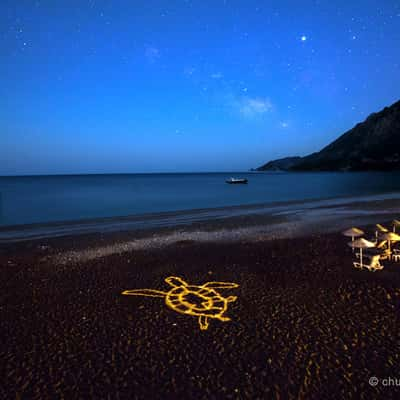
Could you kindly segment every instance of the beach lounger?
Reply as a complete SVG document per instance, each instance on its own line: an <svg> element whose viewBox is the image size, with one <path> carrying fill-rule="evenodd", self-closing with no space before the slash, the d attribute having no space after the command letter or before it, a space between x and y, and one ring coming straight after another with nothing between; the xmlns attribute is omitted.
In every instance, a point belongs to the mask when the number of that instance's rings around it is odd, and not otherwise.
<svg viewBox="0 0 400 400"><path fill-rule="evenodd" d="M363 257L370 258L371 258L376 255L380 255L380 259L385 259L389 257L390 255L390 250L389 252L388 248L374 248L369 251L368 250L364 252L363 253ZM356 252L358 253L355 253L356 258L360 258L360 252Z"/></svg>
<svg viewBox="0 0 400 400"><path fill-rule="evenodd" d="M399 262L400 260L400 249L393 249L392 258L395 262Z"/></svg>
<svg viewBox="0 0 400 400"><path fill-rule="evenodd" d="M391 252L387 249L385 249L385 251L384 249L380 255L380 258L381 260L388 259L391 257Z"/></svg>
<svg viewBox="0 0 400 400"><path fill-rule="evenodd" d="M384 268L382 264L381 265L379 261L380 259L380 255L376 255L372 256L369 264L362 264L357 262L353 262L354 267L360 269L365 268L369 270L370 271L374 272L378 270L382 270Z"/></svg>
<svg viewBox="0 0 400 400"><path fill-rule="evenodd" d="M390 258L391 254L391 253L388 247L388 243L387 240L384 240L377 244L376 248L380 250L380 252L381 250L380 257L381 260Z"/></svg>

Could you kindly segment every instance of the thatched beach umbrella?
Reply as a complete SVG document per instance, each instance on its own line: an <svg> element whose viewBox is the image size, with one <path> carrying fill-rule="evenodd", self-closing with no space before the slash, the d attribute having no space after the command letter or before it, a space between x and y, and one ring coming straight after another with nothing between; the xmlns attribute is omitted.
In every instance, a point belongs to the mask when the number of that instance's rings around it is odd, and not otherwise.
<svg viewBox="0 0 400 400"><path fill-rule="evenodd" d="M389 230L380 224L376 224L376 232L375 230L376 241L378 241L378 235L380 234L389 232Z"/></svg>
<svg viewBox="0 0 400 400"><path fill-rule="evenodd" d="M342 232L343 235L352 238L352 242L354 242L354 238L362 236L364 233L361 229L354 227L352 227ZM354 253L354 248L352 248L352 249Z"/></svg>
<svg viewBox="0 0 400 400"><path fill-rule="evenodd" d="M395 242L400 241L400 235L397 234L393 232L388 232L380 234L380 238L388 241L388 245L389 255L391 251L391 242Z"/></svg>
<svg viewBox="0 0 400 400"><path fill-rule="evenodd" d="M349 246L353 248L359 248L360 250L360 262L361 266L363 265L362 258L362 252L363 248L371 248L375 247L375 243L369 241L363 238L360 238L358 239L348 243Z"/></svg>
<svg viewBox="0 0 400 400"><path fill-rule="evenodd" d="M393 230L394 234L396 231L396 227L400 227L400 221L395 219L395 220L392 221Z"/></svg>

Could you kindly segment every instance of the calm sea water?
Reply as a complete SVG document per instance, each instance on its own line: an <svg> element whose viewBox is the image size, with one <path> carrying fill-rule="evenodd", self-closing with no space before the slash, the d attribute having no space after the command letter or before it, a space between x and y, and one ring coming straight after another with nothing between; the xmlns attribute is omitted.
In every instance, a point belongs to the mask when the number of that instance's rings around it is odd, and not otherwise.
<svg viewBox="0 0 400 400"><path fill-rule="evenodd" d="M375 172L371 173L231 173L165 174L78 175L73 176L0 177L0 226L35 223L80 220L103 217L114 217L157 212L198 209L239 205L262 204L271 202L328 198L400 191L400 173L386 173ZM224 181L231 176L248 178L249 185L228 185Z"/></svg>

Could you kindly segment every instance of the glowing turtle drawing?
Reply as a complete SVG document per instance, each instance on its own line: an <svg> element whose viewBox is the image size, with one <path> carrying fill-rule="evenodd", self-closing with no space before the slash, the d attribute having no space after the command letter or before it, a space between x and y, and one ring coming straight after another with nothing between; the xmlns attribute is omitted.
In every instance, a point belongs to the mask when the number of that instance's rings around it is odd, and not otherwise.
<svg viewBox="0 0 400 400"><path fill-rule="evenodd" d="M208 329L210 317L225 322L231 319L223 315L227 309L229 303L233 302L238 298L235 296L224 297L215 290L218 289L226 289L237 288L239 285L235 283L225 282L208 282L201 286L195 285L190 285L182 279L178 277L169 277L164 280L172 287L170 291L166 292L152 289L141 289L127 290L121 293L124 295L144 296L153 297L160 297L165 298L166 305L175 311L182 314L196 316L197 315L201 331Z"/></svg>

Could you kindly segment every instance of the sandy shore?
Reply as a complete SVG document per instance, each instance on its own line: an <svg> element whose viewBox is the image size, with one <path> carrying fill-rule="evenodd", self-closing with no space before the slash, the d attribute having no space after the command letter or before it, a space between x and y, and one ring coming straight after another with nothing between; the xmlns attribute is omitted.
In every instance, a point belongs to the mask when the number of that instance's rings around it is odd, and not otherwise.
<svg viewBox="0 0 400 400"><path fill-rule="evenodd" d="M384 261L385 270L374 273L355 270L352 266L352 254L345 238L337 233L307 234L304 228L278 233L251 231L258 226L249 224L242 235L228 236L236 229L209 230L206 241L206 230L153 232L82 236L7 244L0 246L0 317L2 382L0 388L0 398L67 398L164 399L168 398L221 399L291 398L295 399L380 398L398 398L400 386L368 385L371 377L400 379L399 326L400 296L400 265ZM180 314L167 307L163 298L121 296L122 290L147 288L169 291L164 278L177 275L195 286L212 280L239 283L239 288L218 290L224 296L238 296L237 300L229 305L225 313L232 321L211 320L208 330L201 331L196 317Z"/></svg>

